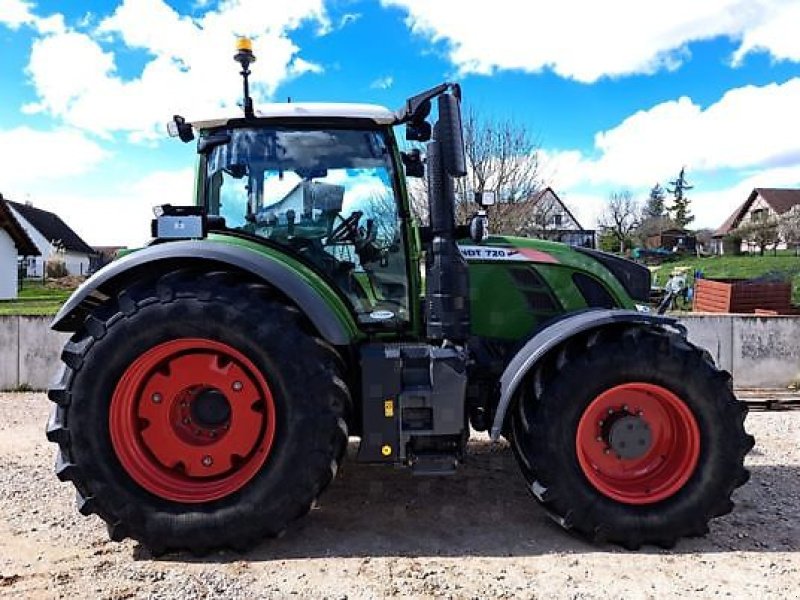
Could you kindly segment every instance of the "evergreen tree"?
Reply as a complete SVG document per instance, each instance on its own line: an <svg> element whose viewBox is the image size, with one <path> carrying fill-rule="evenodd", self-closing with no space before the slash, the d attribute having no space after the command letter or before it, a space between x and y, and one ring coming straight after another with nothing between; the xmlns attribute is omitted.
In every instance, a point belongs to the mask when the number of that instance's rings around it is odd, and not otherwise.
<svg viewBox="0 0 800 600"><path fill-rule="evenodd" d="M650 191L649 196L643 209L643 219L653 219L665 217L665 202L666 194L664 188L661 187L659 183L656 183Z"/></svg>
<svg viewBox="0 0 800 600"><path fill-rule="evenodd" d="M673 205L668 210L673 220L682 228L686 228L688 224L694 220L694 216L690 212L689 204L691 200L685 195L685 191L692 189L694 187L688 184L685 175L685 167L682 168L677 179L670 182L671 188L668 188L668 192L673 195Z"/></svg>

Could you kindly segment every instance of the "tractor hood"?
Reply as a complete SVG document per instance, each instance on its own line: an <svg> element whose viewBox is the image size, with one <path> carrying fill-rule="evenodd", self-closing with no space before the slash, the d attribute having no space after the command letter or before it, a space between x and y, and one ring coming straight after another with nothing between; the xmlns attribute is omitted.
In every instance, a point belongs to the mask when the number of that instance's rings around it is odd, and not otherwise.
<svg viewBox="0 0 800 600"><path fill-rule="evenodd" d="M642 265L615 255L588 248L570 246L562 243L538 239L507 236L491 236L484 243L476 244L471 240L460 240L459 250L468 262L524 262L557 265L589 273L608 283L613 278L613 287L620 286L632 301L647 302L649 298L651 275L648 269Z"/></svg>

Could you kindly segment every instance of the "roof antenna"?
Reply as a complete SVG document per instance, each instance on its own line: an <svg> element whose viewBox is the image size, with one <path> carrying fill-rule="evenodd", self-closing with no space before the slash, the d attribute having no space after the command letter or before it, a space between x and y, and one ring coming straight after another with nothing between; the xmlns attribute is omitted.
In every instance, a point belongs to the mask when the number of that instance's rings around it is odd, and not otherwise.
<svg viewBox="0 0 800 600"><path fill-rule="evenodd" d="M233 59L242 66L241 74L243 78L244 104L244 112L246 120L255 118L252 99L250 95L248 78L250 74L249 65L257 60L252 51L252 41L246 37L238 38L236 47L237 52Z"/></svg>

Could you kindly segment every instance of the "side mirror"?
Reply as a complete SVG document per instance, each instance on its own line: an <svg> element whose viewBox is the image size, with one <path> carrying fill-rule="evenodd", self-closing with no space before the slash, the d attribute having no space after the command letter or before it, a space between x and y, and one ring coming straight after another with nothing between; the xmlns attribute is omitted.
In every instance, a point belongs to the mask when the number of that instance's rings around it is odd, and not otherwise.
<svg viewBox="0 0 800 600"><path fill-rule="evenodd" d="M194 132L191 124L186 122L182 116L178 115L174 115L172 120L167 125L167 131L170 137L178 137L182 142L187 143L194 139Z"/></svg>
<svg viewBox="0 0 800 600"><path fill-rule="evenodd" d="M425 176L425 169L422 157L421 151L415 148L407 152L401 152L401 158L405 168L405 173L407 177L411 177L420 178Z"/></svg>
<svg viewBox="0 0 800 600"><path fill-rule="evenodd" d="M494 205L496 202L496 195L494 191L484 191L482 192L475 192L474 196L475 202L484 208Z"/></svg>
<svg viewBox="0 0 800 600"><path fill-rule="evenodd" d="M447 174L453 177L462 177L467 175L460 107L460 102L456 94L446 93L439 96L438 100L439 118L436 128L436 137L441 146L443 167Z"/></svg>

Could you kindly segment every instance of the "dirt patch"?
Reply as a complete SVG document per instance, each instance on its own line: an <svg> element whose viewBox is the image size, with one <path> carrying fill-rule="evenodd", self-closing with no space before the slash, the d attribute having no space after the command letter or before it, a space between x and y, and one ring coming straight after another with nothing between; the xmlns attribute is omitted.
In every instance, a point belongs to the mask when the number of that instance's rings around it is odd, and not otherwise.
<svg viewBox="0 0 800 600"><path fill-rule="evenodd" d="M284 598L288 596L324 598L374 598L390 596L471 598L566 597L572 598L759 597L795 597L800 586L800 412L752 413L746 426L758 441L747 462L753 479L734 495L737 506L732 514L713 522L708 537L681 541L672 552L648 547L634 554L612 546L592 546L555 526L530 497L507 445L492 445L484 438L471 442L469 463L452 478L412 478L407 471L360 465L351 460L311 514L280 539L265 542L246 554L219 553L200 559L181 554L155 560L134 542L112 543L98 518L84 518L75 511L73 486L59 483L52 473L54 446L45 441L43 431L49 407L43 394L0 394L0 597L50 598L59 597Z"/></svg>

